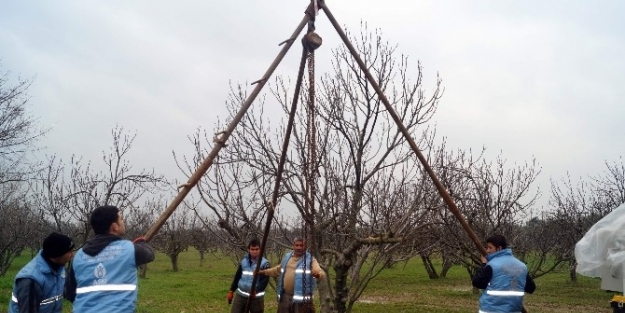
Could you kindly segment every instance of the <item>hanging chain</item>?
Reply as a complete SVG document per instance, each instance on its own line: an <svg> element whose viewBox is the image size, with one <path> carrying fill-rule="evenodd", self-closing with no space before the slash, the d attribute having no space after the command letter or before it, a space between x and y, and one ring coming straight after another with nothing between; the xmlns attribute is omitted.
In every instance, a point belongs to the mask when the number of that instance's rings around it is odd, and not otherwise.
<svg viewBox="0 0 625 313"><path fill-rule="evenodd" d="M307 176L308 194L308 205L307 212L309 215L309 224L311 227L314 222L315 208L316 182L317 145L316 124L315 90L315 56L314 51L309 51L308 56L308 68L309 82L307 114L307 128L308 150L307 156L308 170Z"/></svg>
<svg viewBox="0 0 625 313"><path fill-rule="evenodd" d="M307 147L306 160L304 163L305 186L303 226L303 237L306 242L306 249L304 255L303 265L305 270L302 277L303 281L303 293L305 297L308 295L307 272L312 270L312 264L307 264L306 251L314 249L314 231L315 209L316 183L317 142L316 127L315 86L315 60L314 50L320 46L322 41L320 37L314 32L315 28L314 21L317 14L317 5L316 0L311 0L313 3L313 12L308 12L311 17L308 24L308 31L303 40L304 49L307 51L308 75L308 92L307 111L306 138Z"/></svg>

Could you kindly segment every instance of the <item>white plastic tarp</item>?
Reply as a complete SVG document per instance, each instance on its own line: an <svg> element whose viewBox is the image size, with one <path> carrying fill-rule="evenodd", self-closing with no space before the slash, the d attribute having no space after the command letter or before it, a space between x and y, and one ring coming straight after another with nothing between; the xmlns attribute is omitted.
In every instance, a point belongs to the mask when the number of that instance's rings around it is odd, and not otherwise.
<svg viewBox="0 0 625 313"><path fill-rule="evenodd" d="M604 279L618 279L622 285L623 279L625 260L625 204L622 204L591 227L581 240L575 245L575 256L578 264L576 270L579 274L592 277L598 277Z"/></svg>

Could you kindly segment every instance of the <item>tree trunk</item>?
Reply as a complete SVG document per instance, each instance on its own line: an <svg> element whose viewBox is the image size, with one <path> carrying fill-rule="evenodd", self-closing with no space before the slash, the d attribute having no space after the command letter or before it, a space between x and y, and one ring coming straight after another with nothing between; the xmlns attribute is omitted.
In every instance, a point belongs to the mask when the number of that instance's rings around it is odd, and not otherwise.
<svg viewBox="0 0 625 313"><path fill-rule="evenodd" d="M430 279L436 279L440 278L431 260L429 255L422 253L420 255L423 262L423 264L428 275Z"/></svg>
<svg viewBox="0 0 625 313"><path fill-rule="evenodd" d="M442 270L441 271L440 277L445 278L446 276L446 275L453 265L453 261L447 258L443 258Z"/></svg>
<svg viewBox="0 0 625 313"><path fill-rule="evenodd" d="M147 274L147 264L144 264L139 266L139 277L142 278L146 278Z"/></svg>
<svg viewBox="0 0 625 313"><path fill-rule="evenodd" d="M178 272L178 253L175 253L168 256L170 257L172 264L172 269L174 272Z"/></svg>
<svg viewBox="0 0 625 313"><path fill-rule="evenodd" d="M347 309L346 304L349 297L349 290L347 286L347 276L351 265L349 261L345 261L339 259L334 266L335 276L335 284L334 289L335 293L334 302L334 308L333 312L341 313L345 313Z"/></svg>
<svg viewBox="0 0 625 313"><path fill-rule="evenodd" d="M571 259L570 261L569 259L569 275L571 282L575 283L577 282L577 278L576 269L577 264L575 259Z"/></svg>
<svg viewBox="0 0 625 313"><path fill-rule="evenodd" d="M199 250L200 256L200 261L199 266L202 267L204 263L205 257L205 252L203 250Z"/></svg>
<svg viewBox="0 0 625 313"><path fill-rule="evenodd" d="M331 313L333 309L332 304L332 299L330 293L328 289L328 284L324 281L318 281L317 288L319 295L321 304L320 311L322 313Z"/></svg>

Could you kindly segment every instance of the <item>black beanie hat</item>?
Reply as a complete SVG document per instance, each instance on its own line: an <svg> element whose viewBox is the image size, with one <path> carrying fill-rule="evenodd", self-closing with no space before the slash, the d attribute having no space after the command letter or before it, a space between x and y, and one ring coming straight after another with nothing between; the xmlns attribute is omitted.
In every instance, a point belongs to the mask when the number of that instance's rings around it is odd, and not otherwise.
<svg viewBox="0 0 625 313"><path fill-rule="evenodd" d="M71 239L67 236L59 233L53 232L46 237L43 242L43 255L48 258L56 258L62 256L74 248L74 244Z"/></svg>

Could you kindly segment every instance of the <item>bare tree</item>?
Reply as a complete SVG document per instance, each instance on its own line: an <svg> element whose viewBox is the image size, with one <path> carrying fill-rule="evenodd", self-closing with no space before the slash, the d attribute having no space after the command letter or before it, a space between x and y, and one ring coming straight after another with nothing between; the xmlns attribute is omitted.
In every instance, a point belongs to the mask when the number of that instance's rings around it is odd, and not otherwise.
<svg viewBox="0 0 625 313"><path fill-rule="evenodd" d="M562 231L557 236L558 250L556 255L569 263L569 277L574 283L577 279L576 268L577 264L574 257L574 246L584 235L591 226L625 201L625 167L622 161L612 163L606 162L607 171L596 176L591 176L587 179L582 179L574 186L569 175L557 183L552 181L552 193L550 204L552 208L550 220L554 227Z"/></svg>
<svg viewBox="0 0 625 313"><path fill-rule="evenodd" d="M286 246L293 230L309 238L308 246L325 270L334 270L333 280L320 283L323 312L351 312L354 303L363 293L369 281L390 265L406 260L418 253L415 242L427 223L428 207L425 200L429 195L424 175L403 138L346 48L339 48L333 51L334 72L323 75L316 98L317 158L311 158L307 152L311 146L305 127L307 115L298 110L283 177L278 215L273 222L272 242ZM275 181L284 127L274 127L264 111L265 104L261 104L246 115L215 164L212 173L201 182L199 188L204 202L230 239L240 244L251 235L258 235L264 224L266 203ZM383 41L379 32L370 33L365 27L359 36L352 36L369 70L373 72L406 126L426 152L432 145L433 133L425 126L436 110L441 93L440 80L436 81L432 94L426 97L422 82L421 65L417 64L415 77L409 74L408 57L397 55L396 48ZM282 79L277 79L272 93L283 111L288 113L292 96ZM197 154L189 164L192 169L206 154L202 138L211 142L211 138L199 132L192 138ZM234 89L228 102L230 111L233 115L247 95L240 87ZM303 173L315 172L317 179L311 183Z"/></svg>
<svg viewBox="0 0 625 313"><path fill-rule="evenodd" d="M6 71L0 73L0 159L2 159L2 171L6 175L0 181L0 183L15 179L8 174L15 173L19 178L22 168L20 167L8 167L8 165L14 165L23 161L24 153L35 149L34 145L37 139L45 134L45 130L39 129L35 118L28 113L27 108L29 99L28 90L32 83L32 79L18 79L15 83L11 83L10 72Z"/></svg>
<svg viewBox="0 0 625 313"><path fill-rule="evenodd" d="M462 211L478 238L484 238L496 233L504 235L508 238L510 246L514 248L521 234L518 227L523 224L526 217L530 215L531 209L539 194L539 190L533 191L531 187L540 172L535 160L525 164L509 166L500 154L494 164L484 159L481 155L474 159L470 153L460 152L456 154L445 154L441 157L436 158L442 161L441 179ZM475 269L480 260L474 244L468 237L457 220L447 209L438 210L443 232L440 236L444 251L467 269L469 275L473 275Z"/></svg>
<svg viewBox="0 0 625 313"><path fill-rule="evenodd" d="M191 224L193 216L192 212L189 214L190 210L182 210L178 209L169 217L159 232L155 237L152 242L155 248L163 252L170 258L173 272L179 272L179 267L178 258L181 252L185 251L191 244L192 240L192 226Z"/></svg>
<svg viewBox="0 0 625 313"><path fill-rule="evenodd" d="M204 176L197 186L198 193L205 210L194 207L190 208L195 212L195 225L200 225L202 232L206 232L217 241L223 252L232 258L233 263L238 263L243 255L247 250L247 244L251 238L261 238L266 215L264 209L271 187L272 177L262 173L262 169L254 167L246 168L244 163L236 160L254 152L244 152L239 145L235 144L228 148L236 151L238 155L231 158L218 158L211 172ZM184 157L180 160L174 153L174 157L180 169L189 175L209 152L208 147L204 147L203 142L212 142L212 138L204 131L198 130L190 139L196 150L195 155L190 158ZM221 154L230 154L229 150ZM241 93L237 96L243 97ZM247 122L252 122L248 118Z"/></svg>
<svg viewBox="0 0 625 313"><path fill-rule="evenodd" d="M617 161L610 163L605 161L606 168L605 172L596 176L590 176L597 188L598 195L609 211L614 208L625 202L625 165L621 156L618 162Z"/></svg>
<svg viewBox="0 0 625 313"><path fill-rule="evenodd" d="M46 132L38 128L37 121L28 111L28 89L32 83L32 79L22 79L12 80L8 71L0 71L0 276L4 274L14 258L24 249L35 245L33 241L34 236L38 236L43 228L38 225L36 215L27 200L27 194L29 190L28 181L38 168L37 164L33 164L27 157L27 153L36 150L36 140Z"/></svg>
<svg viewBox="0 0 625 313"><path fill-rule="evenodd" d="M568 250L567 242L561 239L568 231L564 225L557 219L552 217L551 212L542 212L541 217L532 217L519 231L523 234L518 238L515 253L519 259L527 263L529 273L531 277L536 278L561 269L569 260L569 252L561 253Z"/></svg>
<svg viewBox="0 0 625 313"><path fill-rule="evenodd" d="M64 166L61 161L55 156L51 156L41 170L37 172L31 184L32 188L30 195L32 206L36 208L41 212L45 220L51 224L54 230L75 237L76 228L72 224L70 213L68 209L69 199L65 189L64 174Z"/></svg>
<svg viewBox="0 0 625 313"><path fill-rule="evenodd" d="M204 224L199 215L193 213L190 232L191 232L190 245L196 249L200 255L200 259L199 266L202 267L205 261L205 257L207 253L216 249L218 245L216 241L207 228L203 227Z"/></svg>
<svg viewBox="0 0 625 313"><path fill-rule="evenodd" d="M38 176L36 187L37 193L33 196L34 202L43 213L44 218L54 224L57 229L61 230L69 228L79 243L86 242L91 229L89 219L92 209L102 205L113 205L119 207L123 214L136 215L137 223L141 223L139 213L141 204L156 193L167 189L167 182L163 176L144 169L138 171L134 170L129 161L128 156L136 135L130 135L125 132L122 127L117 127L112 130L113 143L109 152L103 154L104 166L102 170L94 163L75 156L71 158L67 165L53 157L49 161L47 165ZM69 179L65 179L65 174L69 174Z"/></svg>
<svg viewBox="0 0 625 313"><path fill-rule="evenodd" d="M0 276L4 275L15 258L23 251L28 248L37 248L42 234L46 228L40 217L35 214L23 196L24 191L19 190L19 183L4 183L0 187ZM15 188L8 188L10 184Z"/></svg>

